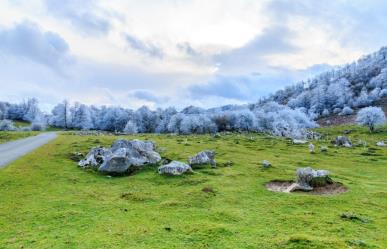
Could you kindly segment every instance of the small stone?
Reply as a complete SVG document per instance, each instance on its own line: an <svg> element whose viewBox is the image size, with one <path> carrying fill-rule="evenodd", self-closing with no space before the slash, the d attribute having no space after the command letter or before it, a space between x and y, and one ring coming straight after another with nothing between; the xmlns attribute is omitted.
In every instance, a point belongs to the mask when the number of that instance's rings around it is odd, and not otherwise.
<svg viewBox="0 0 387 249"><path fill-rule="evenodd" d="M309 141L297 139L293 139L292 142L294 144L305 144Z"/></svg>
<svg viewBox="0 0 387 249"><path fill-rule="evenodd" d="M327 152L328 151L328 147L326 146L321 146L320 149L321 152Z"/></svg>
<svg viewBox="0 0 387 249"><path fill-rule="evenodd" d="M380 141L376 143L376 145L382 147L386 147L387 146L384 141Z"/></svg>
<svg viewBox="0 0 387 249"><path fill-rule="evenodd" d="M310 154L311 153L315 153L315 147L311 142L308 146Z"/></svg>
<svg viewBox="0 0 387 249"><path fill-rule="evenodd" d="M262 167L265 169L270 168L272 166L270 162L267 160L263 160L262 163Z"/></svg>

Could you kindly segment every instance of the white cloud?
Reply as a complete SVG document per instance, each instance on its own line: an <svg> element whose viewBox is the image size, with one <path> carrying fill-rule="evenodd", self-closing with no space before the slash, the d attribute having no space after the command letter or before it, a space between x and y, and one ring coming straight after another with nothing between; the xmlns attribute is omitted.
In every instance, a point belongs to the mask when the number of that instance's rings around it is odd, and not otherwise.
<svg viewBox="0 0 387 249"><path fill-rule="evenodd" d="M369 2L364 0L320 2L312 0L266 0L262 1L198 0L125 1L121 0L102 1L98 0L74 1L28 0L8 0L0 2L0 36L8 39L0 39L0 71L1 99L13 99L37 96L48 106L64 98L100 105L109 104L135 107L146 103L153 107L171 105L183 106L192 104L207 106L253 101L259 97L311 74L310 66L323 64L336 65L349 62L386 44L387 34L382 33L387 27L387 18L384 12L387 4L380 0ZM260 75L252 76L255 71ZM128 98L131 93L134 99Z"/></svg>

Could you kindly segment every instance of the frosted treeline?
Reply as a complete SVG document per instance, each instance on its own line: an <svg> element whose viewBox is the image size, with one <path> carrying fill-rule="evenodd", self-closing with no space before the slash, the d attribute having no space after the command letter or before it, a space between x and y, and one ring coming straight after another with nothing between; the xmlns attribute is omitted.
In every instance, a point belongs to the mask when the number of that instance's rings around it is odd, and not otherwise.
<svg viewBox="0 0 387 249"><path fill-rule="evenodd" d="M260 108L250 109L246 106L224 108L227 110L215 109L204 110L204 109L193 107L188 107L179 112L175 108L159 109L154 111L144 106L135 111L118 107L102 107L88 106L78 103L72 106L67 102L63 102L56 106L49 117L49 124L60 128L90 130L102 130L116 132L123 132L131 134L138 133L162 133L195 134L213 133L223 131L249 131L268 132L275 135L293 137L302 137L305 133L306 128L316 127L315 123L309 119L307 115L300 111L272 102L266 104Z"/></svg>
<svg viewBox="0 0 387 249"><path fill-rule="evenodd" d="M334 113L343 115L352 114L352 109L368 106L383 97L387 97L387 46L377 52L364 57L357 61L351 64L323 73L316 77L299 83L279 91L267 98L260 101L257 105L271 101L286 105L294 109L298 108L309 115L313 119Z"/></svg>
<svg viewBox="0 0 387 249"><path fill-rule="evenodd" d="M32 123L29 129L36 130L42 130L46 124L63 129L98 130L117 132L124 132L129 134L142 133L162 133L195 134L213 133L224 131L248 131L267 132L278 136L301 137L305 135L305 128L317 127L315 122L310 120L306 114L299 110L294 110L288 107L272 102L267 103L259 107L249 106L225 106L218 108L206 109L190 106L179 112L174 107L163 109L151 110L145 106L135 110L118 107L99 107L76 103L71 105L67 100L55 106L50 115L44 115L39 109L37 99L31 99L20 104L11 104L0 101L0 117L4 130L16 130L13 124L5 119L28 121Z"/></svg>

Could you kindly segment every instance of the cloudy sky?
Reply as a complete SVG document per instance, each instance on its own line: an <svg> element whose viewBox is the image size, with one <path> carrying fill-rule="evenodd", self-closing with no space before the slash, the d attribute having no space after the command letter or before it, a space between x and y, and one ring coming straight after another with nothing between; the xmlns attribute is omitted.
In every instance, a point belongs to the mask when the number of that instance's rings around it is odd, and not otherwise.
<svg viewBox="0 0 387 249"><path fill-rule="evenodd" d="M37 97L43 109L47 110L63 99L98 105L116 105L137 108L144 104L154 108L158 107L195 105L205 107L253 102L262 96L337 65L348 63L387 44L387 3L383 0L337 0L333 1L297 0L239 0L108 0L0 0L0 100L15 102L31 97Z"/></svg>

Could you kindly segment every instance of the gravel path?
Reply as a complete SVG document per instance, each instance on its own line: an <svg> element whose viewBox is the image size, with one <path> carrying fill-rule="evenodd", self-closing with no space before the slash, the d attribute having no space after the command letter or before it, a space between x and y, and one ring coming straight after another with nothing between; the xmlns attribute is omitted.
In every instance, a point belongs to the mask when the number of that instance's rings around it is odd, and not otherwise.
<svg viewBox="0 0 387 249"><path fill-rule="evenodd" d="M55 132L46 132L48 133L43 133L36 136L26 138L5 143L0 145L0 169L6 166L13 161L19 158L47 143L56 138L57 136Z"/></svg>

